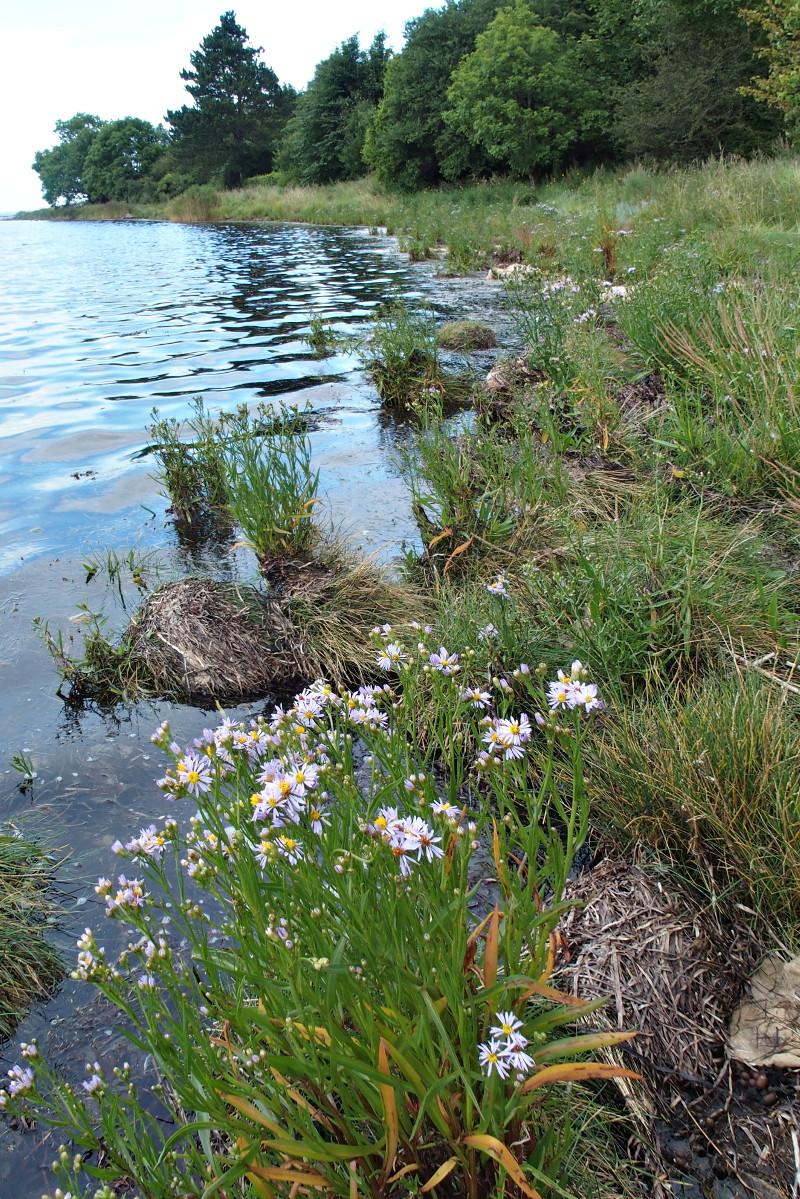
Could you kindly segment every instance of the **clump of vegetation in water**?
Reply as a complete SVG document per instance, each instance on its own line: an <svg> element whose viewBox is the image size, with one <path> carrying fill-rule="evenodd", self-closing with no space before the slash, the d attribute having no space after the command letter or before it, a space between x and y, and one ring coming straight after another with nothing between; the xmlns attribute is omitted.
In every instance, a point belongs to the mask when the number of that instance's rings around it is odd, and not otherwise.
<svg viewBox="0 0 800 1199"><path fill-rule="evenodd" d="M242 507L238 498L245 488L255 489L263 500L263 477L265 464L276 471L276 480L287 484L290 475L296 484L300 467L283 469L282 456L293 458L301 451L307 461L308 449L296 450L291 439L296 435L304 448L308 418L295 407L277 408L261 403L254 410L243 404L233 411L222 411L215 417L206 411L202 398L198 397L193 402L191 415L185 422L163 417L154 408L148 432L151 440L141 455L153 455L158 466L158 478L164 484L176 519L186 524L230 521ZM277 504L283 512L299 498L299 493L295 492ZM271 510L264 515L265 531L273 514ZM305 490L308 481L304 478L302 485ZM250 523L256 514L250 513Z"/></svg>
<svg viewBox="0 0 800 1199"><path fill-rule="evenodd" d="M384 672L384 684L339 693L320 681L298 694L291 708L240 726L226 720L182 750L164 723L152 738L170 762L158 786L176 803L175 815L112 847L126 873L97 882L108 916L129 928L130 947L115 965L89 928L80 939L75 975L97 987L125 1016L126 1035L153 1055L159 1074L159 1094L170 1112L169 1137L124 1063L92 1062L82 1092L66 1086L33 1046L26 1045L0 1100L6 1111L34 1115L75 1145L55 1166L60 1182L77 1192L96 1182L105 1196L124 1178L153 1199L245 1184L252 1195L287 1195L306 1185L334 1196L411 1194L444 1183L453 1199L501 1198L511 1180L520 1194L536 1199L542 1187L562 1189L582 1174L582 1140L558 1096L563 1085L633 1073L586 1057L630 1034L581 1032L579 1022L598 1006L561 993L549 981L553 937L570 868L589 827L582 771L584 743L602 699L579 661L552 681L521 666L512 683L493 684L471 669L469 646L446 649L432 630L408 629L412 644L388 625L376 631L376 669ZM481 884L486 855L498 879L488 892ZM355 737L367 747L366 772L355 765ZM198 890L212 899L207 912L196 899Z"/></svg>
<svg viewBox="0 0 800 1199"><path fill-rule="evenodd" d="M314 313L310 318L309 325L309 331L305 339L307 343L318 357L323 358L328 357L334 353L339 343L339 338L332 328L329 322Z"/></svg>
<svg viewBox="0 0 800 1199"><path fill-rule="evenodd" d="M0 826L0 1040L6 1040L12 1033L27 1008L48 995L64 975L64 962L45 936L57 916L58 909L53 892L54 858L33 841L14 828ZM26 776L32 780L36 773L26 764Z"/></svg>
<svg viewBox="0 0 800 1199"><path fill-rule="evenodd" d="M464 399L469 393L472 381L446 368L440 358L435 320L432 312L397 302L388 307L373 325L369 335L353 343L363 366L375 385L384 404L389 408L424 411L444 400Z"/></svg>
<svg viewBox="0 0 800 1199"><path fill-rule="evenodd" d="M438 329L437 336L439 345L444 348L454 350L482 350L496 347L498 343L494 331L488 326L478 321L472 320L446 322Z"/></svg>

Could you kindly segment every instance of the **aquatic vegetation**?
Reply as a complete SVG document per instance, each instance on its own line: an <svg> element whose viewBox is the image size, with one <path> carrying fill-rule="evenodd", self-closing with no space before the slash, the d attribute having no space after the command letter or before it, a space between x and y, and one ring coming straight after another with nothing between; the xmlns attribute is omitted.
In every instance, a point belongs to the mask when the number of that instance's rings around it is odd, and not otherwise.
<svg viewBox="0 0 800 1199"><path fill-rule="evenodd" d="M227 491L225 509L240 527L263 567L273 557L302 554L310 548L317 533L313 522L314 508L320 501L318 496L319 472L311 470L311 446L307 435L289 430L243 437L227 442L221 452Z"/></svg>
<svg viewBox="0 0 800 1199"><path fill-rule="evenodd" d="M337 347L339 339L328 321L316 314L312 314L309 321L309 332L305 339L307 343L318 357L327 357L334 353Z"/></svg>
<svg viewBox="0 0 800 1199"><path fill-rule="evenodd" d="M170 763L159 784L175 814L112 846L123 864L96 884L107 915L130 929L130 947L115 964L90 928L79 940L75 974L107 995L126 1017L131 1039L151 1052L159 1073L158 1095L170 1114L169 1137L124 1063L90 1062L82 1090L66 1087L33 1044L24 1046L0 1098L6 1111L34 1114L72 1142L56 1164L59 1181L79 1194L128 1179L150 1199L246 1181L253 1195L287 1195L303 1185L337 1196L395 1194L401 1178L414 1190L448 1181L448 1194L469 1199L504 1194L509 1179L524 1196L569 1186L579 1146L559 1098L560 1085L634 1073L585 1056L630 1035L573 1030L597 1005L561 993L548 982L563 890L575 853L587 836L588 810L582 772L583 748L599 698L580 661L547 687L542 673L521 673L518 684L501 686L470 674L469 646L450 653L430 629L376 628L377 664L387 681L347 692L318 681L298 694L289 708L240 726L225 719L182 748L163 723L152 737ZM459 726L468 724L485 747L469 762L453 751ZM491 889L481 883L485 859L493 863ZM434 712L424 739L415 726Z"/></svg>
<svg viewBox="0 0 800 1199"><path fill-rule="evenodd" d="M446 368L439 357L437 331L433 313L428 310L410 307L401 301L388 306L374 323L368 337L354 341L354 347L368 376L372 379L384 404L390 408L422 413L443 403L466 399L472 388L472 381L464 372Z"/></svg>
<svg viewBox="0 0 800 1199"><path fill-rule="evenodd" d="M447 349L468 351L493 348L497 346L497 339L493 330L481 322L473 320L461 320L442 323L437 332L437 339L440 346Z"/></svg>
<svg viewBox="0 0 800 1199"><path fill-rule="evenodd" d="M27 1008L48 995L65 974L64 965L60 955L47 939L46 933L58 916L58 908L53 885L54 876L58 863L56 858L14 826L0 826L0 1039L5 1040L10 1036ZM17 769L22 765L30 778L36 777L32 764L21 760Z"/></svg>

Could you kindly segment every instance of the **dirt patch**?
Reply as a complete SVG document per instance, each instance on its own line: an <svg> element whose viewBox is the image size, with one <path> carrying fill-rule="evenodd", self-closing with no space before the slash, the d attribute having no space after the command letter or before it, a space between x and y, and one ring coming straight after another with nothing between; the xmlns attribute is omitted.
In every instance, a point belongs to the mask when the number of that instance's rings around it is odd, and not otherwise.
<svg viewBox="0 0 800 1199"><path fill-rule="evenodd" d="M564 923L564 959L559 984L585 999L611 996L599 1019L602 1027L639 1030L634 1042L611 1053L642 1073L642 1082L620 1080L618 1084L639 1137L645 1162L655 1179L653 1194L661 1199L743 1199L747 1196L795 1196L796 1168L794 1143L800 1123L800 1094L797 1070L752 1070L729 1060L724 1049L728 1022L747 980L763 954L762 945L748 926L728 929L676 888L665 870L606 860L570 885L569 898L583 905L572 910Z"/></svg>
<svg viewBox="0 0 800 1199"><path fill-rule="evenodd" d="M640 379L628 382L621 387L617 395L617 399L621 412L640 411L658 407L663 403L666 392L664 380L658 371L654 371Z"/></svg>

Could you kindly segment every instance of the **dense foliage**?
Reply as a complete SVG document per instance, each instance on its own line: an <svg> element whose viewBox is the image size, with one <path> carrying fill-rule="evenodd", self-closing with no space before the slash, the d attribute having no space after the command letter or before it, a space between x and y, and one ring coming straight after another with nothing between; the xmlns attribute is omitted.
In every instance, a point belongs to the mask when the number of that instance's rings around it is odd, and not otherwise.
<svg viewBox="0 0 800 1199"><path fill-rule="evenodd" d="M350 36L319 64L307 88L299 97L265 65L232 11L224 13L181 72L192 102L166 114L169 132L130 117L109 123L84 113L56 123L59 145L36 154L34 165L49 205L83 200L162 200L200 185L238 189L250 177L270 175L275 183L325 184L360 178L371 170L382 187L404 191L496 175L532 180L573 167L637 158L684 163L722 152L748 155L771 148L782 133L794 138L800 128L800 5L797 0L762 0L744 11L737 0L471 0L448 0L407 22L405 47L394 56L380 33L367 50Z"/></svg>
<svg viewBox="0 0 800 1199"><path fill-rule="evenodd" d="M277 165L289 176L305 184L327 183L356 178L364 174L363 148L366 132L382 96L384 75L391 53L385 46L385 34L379 34L367 51L360 49L357 35L349 38L318 66L306 91L300 96L295 114L287 125Z"/></svg>
<svg viewBox="0 0 800 1199"><path fill-rule="evenodd" d="M236 21L234 12L228 11L221 16L220 22L190 57L192 69L180 73L195 104L166 114L173 131L173 142L178 162L200 183L216 178L227 187L239 187L247 176L270 170L278 134L293 99L293 92L281 88L273 70L257 60L262 49L249 46L247 33Z"/></svg>

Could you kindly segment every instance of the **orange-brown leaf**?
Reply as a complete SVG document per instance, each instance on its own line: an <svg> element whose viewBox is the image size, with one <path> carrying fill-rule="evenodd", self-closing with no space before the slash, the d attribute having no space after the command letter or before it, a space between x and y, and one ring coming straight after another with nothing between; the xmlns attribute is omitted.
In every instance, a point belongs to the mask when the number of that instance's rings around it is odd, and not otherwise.
<svg viewBox="0 0 800 1199"><path fill-rule="evenodd" d="M540 1194L528 1185L519 1164L506 1146L496 1138L485 1134L472 1134L463 1139L465 1144L478 1149L499 1161L518 1187L528 1199L541 1199Z"/></svg>
<svg viewBox="0 0 800 1199"><path fill-rule="evenodd" d="M420 1193L424 1194L432 1190L446 1178L458 1164L458 1158L452 1156L443 1165L439 1167L426 1184L420 1188Z"/></svg>
<svg viewBox="0 0 800 1199"><path fill-rule="evenodd" d="M640 1079L641 1075L634 1071L611 1064L592 1062L583 1062L579 1063L563 1063L544 1067L527 1080L520 1090L520 1094L526 1094L539 1087L564 1082L564 1083L577 1082L593 1079L625 1078Z"/></svg>

